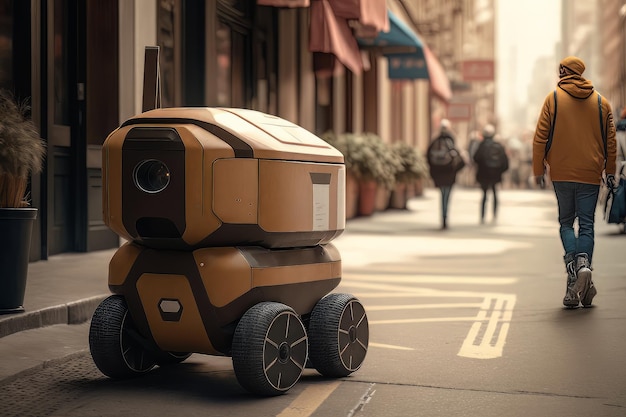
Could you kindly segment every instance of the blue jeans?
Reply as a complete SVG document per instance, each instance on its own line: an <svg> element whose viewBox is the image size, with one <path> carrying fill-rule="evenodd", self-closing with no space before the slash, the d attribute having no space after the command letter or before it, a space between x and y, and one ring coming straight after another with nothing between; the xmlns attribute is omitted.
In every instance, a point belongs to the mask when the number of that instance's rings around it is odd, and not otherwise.
<svg viewBox="0 0 626 417"><path fill-rule="evenodd" d="M558 217L560 225L560 235L565 254L573 254L586 253L591 264L594 247L594 225L595 213L599 191L599 185L587 184L571 182L553 182L553 184L558 204ZM578 237L574 228L574 221L578 217Z"/></svg>
<svg viewBox="0 0 626 417"><path fill-rule="evenodd" d="M452 186L442 186L441 188L440 186L441 194L441 202L442 218L444 222L447 218L448 210L448 204Z"/></svg>
<svg viewBox="0 0 626 417"><path fill-rule="evenodd" d="M486 211L487 195L489 190L491 190L493 195L493 217L495 221L497 211L498 201L497 197L496 184L482 184L481 186L483 193L482 203L481 210L481 221L484 221Z"/></svg>

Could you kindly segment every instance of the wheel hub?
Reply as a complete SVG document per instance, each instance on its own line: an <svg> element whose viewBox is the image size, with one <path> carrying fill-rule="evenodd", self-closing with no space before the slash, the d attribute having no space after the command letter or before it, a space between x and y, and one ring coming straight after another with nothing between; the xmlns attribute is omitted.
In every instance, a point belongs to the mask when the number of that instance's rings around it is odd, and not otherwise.
<svg viewBox="0 0 626 417"><path fill-rule="evenodd" d="M355 326L351 326L348 330L348 334L350 342L351 343L352 343L356 342L357 338L357 331Z"/></svg>
<svg viewBox="0 0 626 417"><path fill-rule="evenodd" d="M282 342L279 347L278 350L278 358L279 362L284 364L285 363L289 360L290 356L290 348L287 342Z"/></svg>

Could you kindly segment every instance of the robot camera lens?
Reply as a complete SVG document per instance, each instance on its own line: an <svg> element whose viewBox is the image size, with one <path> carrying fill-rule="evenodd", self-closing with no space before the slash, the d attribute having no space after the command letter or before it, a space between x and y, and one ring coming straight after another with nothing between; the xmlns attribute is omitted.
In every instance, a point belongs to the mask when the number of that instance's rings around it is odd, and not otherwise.
<svg viewBox="0 0 626 417"><path fill-rule="evenodd" d="M144 160L137 165L134 170L134 181L136 186L141 190L148 193L157 193L163 191L168 185L170 181L170 172L166 164L161 161L155 160Z"/></svg>

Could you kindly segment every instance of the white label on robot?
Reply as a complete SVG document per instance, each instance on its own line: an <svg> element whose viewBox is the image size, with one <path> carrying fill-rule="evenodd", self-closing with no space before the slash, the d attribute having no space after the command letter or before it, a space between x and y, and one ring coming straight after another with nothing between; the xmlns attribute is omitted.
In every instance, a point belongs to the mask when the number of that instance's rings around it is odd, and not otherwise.
<svg viewBox="0 0 626 417"><path fill-rule="evenodd" d="M329 230L329 215L330 193L330 184L317 184L313 184L313 230Z"/></svg>

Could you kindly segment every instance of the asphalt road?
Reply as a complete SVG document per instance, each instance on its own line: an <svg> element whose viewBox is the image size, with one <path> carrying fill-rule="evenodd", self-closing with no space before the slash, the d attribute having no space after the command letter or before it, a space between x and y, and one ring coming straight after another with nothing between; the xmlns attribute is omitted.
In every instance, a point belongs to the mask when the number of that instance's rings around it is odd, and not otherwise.
<svg viewBox="0 0 626 417"><path fill-rule="evenodd" d="M237 384L230 358L194 354L181 365L156 369L137 379L113 382L98 371L86 349L89 323L77 326L55 326L45 329L48 340L66 340L62 358L3 382L0 392L3 416L243 416L317 417L424 416L626 416L626 357L623 353L626 336L626 235L619 234L619 226L605 224L598 211L593 276L599 292L593 308L563 309L565 275L556 219L556 204L551 191L505 191L501 193L498 222L478 223L480 193L476 190L454 189L451 199L450 230L439 230L437 191L429 189L425 197L411 201L408 211L385 212L369 218L349 220L346 232L334 241L343 258L344 277L337 291L353 293L367 309L370 331L369 351L363 367L348 377L330 380L309 369L287 394L266 399L250 395Z"/></svg>

